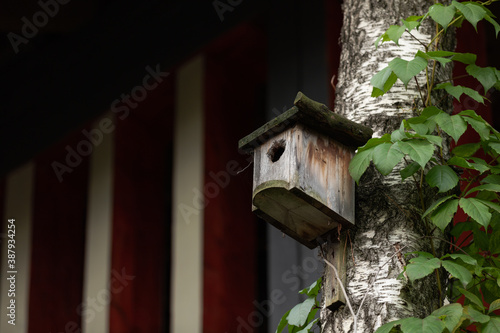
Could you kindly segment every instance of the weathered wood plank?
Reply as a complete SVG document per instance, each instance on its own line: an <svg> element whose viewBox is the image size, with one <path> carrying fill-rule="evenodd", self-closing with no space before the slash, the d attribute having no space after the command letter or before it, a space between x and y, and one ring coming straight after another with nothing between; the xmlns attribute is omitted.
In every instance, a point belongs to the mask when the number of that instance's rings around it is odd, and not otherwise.
<svg viewBox="0 0 500 333"><path fill-rule="evenodd" d="M341 290L340 286L331 267L327 265L325 269L325 279L323 283L324 303L326 307L332 311L336 310L341 306L345 305L345 297ZM346 264L347 257L346 253L348 249L346 245L346 236L341 234L339 242L337 241L331 243L332 252L326 253L326 259L332 263L336 267L341 281L344 286L346 285Z"/></svg>

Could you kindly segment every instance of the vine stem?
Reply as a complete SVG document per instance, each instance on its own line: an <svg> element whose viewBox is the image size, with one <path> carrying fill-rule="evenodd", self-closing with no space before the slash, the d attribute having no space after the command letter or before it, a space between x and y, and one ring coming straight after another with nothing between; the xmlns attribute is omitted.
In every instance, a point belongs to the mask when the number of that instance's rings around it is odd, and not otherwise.
<svg viewBox="0 0 500 333"><path fill-rule="evenodd" d="M451 245L456 248L462 252L467 255L470 255L458 246L457 245L442 238L434 236L425 236L428 238L432 238L437 239L449 244L450 245Z"/></svg>
<svg viewBox="0 0 500 333"><path fill-rule="evenodd" d="M424 43L410 32L407 28L405 31L413 38L418 42L427 50L427 45Z"/></svg>
<svg viewBox="0 0 500 333"><path fill-rule="evenodd" d="M437 38L446 30L443 28L437 33L429 43L427 46L427 48L430 47L435 40ZM447 25L447 28L451 26L465 16L462 15L460 15L452 21Z"/></svg>
<svg viewBox="0 0 500 333"><path fill-rule="evenodd" d="M423 97L421 89L417 79L415 75L414 78L417 86L418 92L419 90L420 97L425 108L425 101Z"/></svg>

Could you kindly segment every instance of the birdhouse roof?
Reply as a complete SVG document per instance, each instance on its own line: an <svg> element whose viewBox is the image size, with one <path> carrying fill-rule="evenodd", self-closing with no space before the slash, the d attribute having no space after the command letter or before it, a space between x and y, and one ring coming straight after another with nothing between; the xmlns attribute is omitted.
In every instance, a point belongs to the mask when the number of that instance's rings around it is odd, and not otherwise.
<svg viewBox="0 0 500 333"><path fill-rule="evenodd" d="M284 131L298 123L303 124L312 129L329 136L342 143L348 146L357 147L364 145L371 137L373 133L372 129L361 124L359 124L329 110L327 106L311 99L306 96L301 92L298 93L292 108L270 121L239 141L239 150L246 152L251 152L254 148L259 146L274 136Z"/></svg>

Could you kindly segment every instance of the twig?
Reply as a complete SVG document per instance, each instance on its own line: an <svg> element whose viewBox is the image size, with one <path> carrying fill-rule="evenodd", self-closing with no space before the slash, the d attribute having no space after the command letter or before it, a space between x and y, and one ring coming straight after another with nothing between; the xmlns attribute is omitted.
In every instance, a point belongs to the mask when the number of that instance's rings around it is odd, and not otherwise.
<svg viewBox="0 0 500 333"><path fill-rule="evenodd" d="M336 92L336 87L334 82L336 75L333 75L330 82L334 92Z"/></svg>
<svg viewBox="0 0 500 333"><path fill-rule="evenodd" d="M423 46L424 46L425 50L427 50L427 45L420 40L416 37L407 29L406 28L406 32L413 38Z"/></svg>
<svg viewBox="0 0 500 333"><path fill-rule="evenodd" d="M415 81L419 92L420 96L421 99L424 107L425 107L425 101L423 97L421 89L417 79L415 75L414 77Z"/></svg>
<svg viewBox="0 0 500 333"><path fill-rule="evenodd" d="M461 248L455 244L452 243L442 238L434 236L426 236L424 237L437 239L449 244L450 245L451 245L456 248L462 252L467 255L470 255Z"/></svg>
<svg viewBox="0 0 500 333"><path fill-rule="evenodd" d="M236 174L239 174L246 170L253 162L253 161L254 160L250 161L248 165L242 169L236 172Z"/></svg>

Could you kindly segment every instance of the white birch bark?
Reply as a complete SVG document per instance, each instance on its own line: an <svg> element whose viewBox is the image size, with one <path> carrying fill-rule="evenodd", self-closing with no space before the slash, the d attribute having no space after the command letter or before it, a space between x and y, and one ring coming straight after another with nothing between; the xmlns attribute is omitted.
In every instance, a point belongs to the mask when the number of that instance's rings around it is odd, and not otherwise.
<svg viewBox="0 0 500 333"><path fill-rule="evenodd" d="M408 180L402 183L398 171L384 177L370 168L362 178L356 194L356 231L351 232L352 248L347 256L350 260L347 269L347 292L356 312L364 295L368 294L358 319L358 332L372 332L381 325L392 320L411 316L422 317L440 306L434 278L418 280L413 286L397 278L403 267L396 256L380 270L372 287L368 289L369 281L383 264L396 252L394 245L409 246L404 252L419 250L430 250L428 240L422 240L424 226L420 219L420 207L416 189L412 182ZM371 97L370 78L397 56L410 61L418 50L425 50L420 43L405 33L398 46L392 42L387 42L375 49L374 42L392 24L401 24L401 20L411 15L423 15L431 3L424 0L344 0L343 6L344 16L343 28L341 37L342 49L337 87L335 111L350 119L368 126L374 130L374 136L380 136L399 127L402 119L413 116L412 106L420 97L414 80L410 81L407 89L398 81L389 93L376 99ZM353 332L353 319L347 307L342 307L334 313L325 308L321 312L321 322L322 332ZM430 42L432 27L430 23L411 33L425 43ZM425 86L425 75L417 78L421 86ZM446 75L443 70L438 76Z"/></svg>

